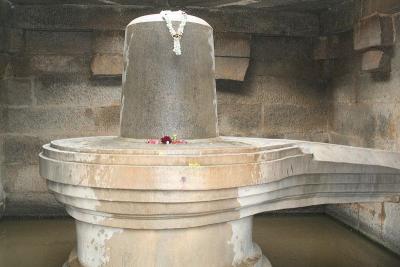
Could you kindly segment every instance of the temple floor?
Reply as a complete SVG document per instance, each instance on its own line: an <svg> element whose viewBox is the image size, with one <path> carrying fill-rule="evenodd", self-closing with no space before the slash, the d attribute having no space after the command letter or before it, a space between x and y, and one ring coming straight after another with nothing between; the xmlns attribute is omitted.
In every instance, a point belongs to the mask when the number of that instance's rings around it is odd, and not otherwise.
<svg viewBox="0 0 400 267"><path fill-rule="evenodd" d="M327 216L323 215L260 215L255 217L254 224L254 239L259 245L274 267L360 267L378 266L385 267L400 267L400 256L394 254ZM61 267L75 243L75 236L74 221L70 219L26 219L26 220L6 218L0 222L0 266L15 267Z"/></svg>

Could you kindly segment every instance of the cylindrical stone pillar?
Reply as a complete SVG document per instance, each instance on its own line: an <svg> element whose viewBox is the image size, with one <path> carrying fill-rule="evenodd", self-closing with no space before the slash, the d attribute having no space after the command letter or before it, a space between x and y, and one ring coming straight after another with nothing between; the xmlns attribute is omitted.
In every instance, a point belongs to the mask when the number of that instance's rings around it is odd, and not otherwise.
<svg viewBox="0 0 400 267"><path fill-rule="evenodd" d="M191 228L161 230L129 229L108 227L76 221L77 237L77 252L80 264L77 266L117 266L148 267L152 266L169 267L222 267L226 266L272 267L267 258L262 255L262 251L257 244L253 243L252 236L252 216L234 221Z"/></svg>
<svg viewBox="0 0 400 267"><path fill-rule="evenodd" d="M176 55L173 51L173 39L169 32L165 22L159 14L140 17L134 20L127 26L125 38L123 84L121 118L121 130L120 135L124 137L141 139L154 138L176 134L178 138L193 139L211 138L218 136L217 124L214 53L212 28L202 19L187 15L187 21L181 41L182 55ZM178 29L182 18L173 12L171 18L174 29Z"/></svg>

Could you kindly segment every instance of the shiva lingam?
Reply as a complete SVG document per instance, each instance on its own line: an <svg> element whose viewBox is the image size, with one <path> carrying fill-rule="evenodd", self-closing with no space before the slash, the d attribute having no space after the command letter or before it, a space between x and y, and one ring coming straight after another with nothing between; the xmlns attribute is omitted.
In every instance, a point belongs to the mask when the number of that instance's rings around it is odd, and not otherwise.
<svg viewBox="0 0 400 267"><path fill-rule="evenodd" d="M213 37L212 28L203 19L174 12L168 14L172 26L182 22L184 17L186 28L180 32L179 49L171 50L171 38L162 15L157 14L140 17L132 21L126 28L120 130L120 136L88 137L57 140L43 146L43 151L40 155L40 175L47 179L48 187L76 221L77 245L65 266L97 267L101 266L218 267L234 266L263 267L272 266L252 238L252 215L268 211L332 203L383 201L400 194L400 153L346 146L301 141L219 136L217 122ZM187 141L181 144L149 144L145 140L162 137L166 133L174 133Z"/></svg>

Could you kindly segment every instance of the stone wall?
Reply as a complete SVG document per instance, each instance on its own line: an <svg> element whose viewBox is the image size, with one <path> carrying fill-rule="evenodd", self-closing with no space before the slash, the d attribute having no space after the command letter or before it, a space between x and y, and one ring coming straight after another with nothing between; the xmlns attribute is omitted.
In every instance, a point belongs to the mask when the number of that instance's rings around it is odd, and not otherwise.
<svg viewBox="0 0 400 267"><path fill-rule="evenodd" d="M3 100L7 110L6 134L4 138L4 170L3 185L7 194L6 215L29 215L48 214L57 215L63 211L48 192L44 180L39 177L38 164L38 155L42 145L54 139L83 136L98 135L117 135L119 121L120 79L103 77L94 80L90 73L90 59L92 54L103 49L113 50L103 46L111 45L105 40L107 33L95 31L48 31L15 29L23 32L19 34L21 44L23 44L10 61L8 71L3 81Z"/></svg>
<svg viewBox="0 0 400 267"><path fill-rule="evenodd" d="M38 155L42 145L54 139L83 136L98 135L118 135L119 107L121 85L120 78L110 77L93 78L90 69L90 62L92 55L106 51L111 54L116 50L122 50L122 42L110 43L109 39L122 40L123 32L119 31L110 32L106 31L41 30L20 28L11 25L8 36L8 45L9 59L2 76L0 103L5 115L3 125L3 149L4 157L2 165L3 173L2 181L6 194L6 215L14 216L63 215L64 210L47 191L45 181L40 178L38 168Z"/></svg>
<svg viewBox="0 0 400 267"><path fill-rule="evenodd" d="M6 63L9 57L8 48L8 42L5 40L8 40L8 29L7 20L9 16L10 7L8 3L4 1L0 1L0 39L2 40L0 43L0 219L4 213L5 205L5 192L3 188L4 166L3 167L4 157L4 134L6 130L6 108L2 102L3 95L1 90L3 74L5 70Z"/></svg>
<svg viewBox="0 0 400 267"><path fill-rule="evenodd" d="M246 79L243 83L232 82L221 80L217 81L218 108L220 131L221 135L254 136L260 137L281 138L301 139L327 142L326 101L326 92L320 85L318 67L312 59L313 41L309 38L300 38L252 36L251 60Z"/></svg>
<svg viewBox="0 0 400 267"><path fill-rule="evenodd" d="M372 73L361 71L361 65L362 51L358 52L353 50L352 33L346 33L341 35L343 39L349 40L349 46L341 53L341 57L335 60L332 75L332 79L328 87L331 108L329 112L329 141L334 143L383 149L394 151L400 151L400 110L399 106L400 96L400 43L398 39L393 47L385 47L384 49L391 57L391 73ZM327 207L327 212L396 252L400 254L400 207L399 198L394 198L392 202L379 203L331 205ZM400 14L393 14L397 33L400 31ZM363 12L369 9L363 8Z"/></svg>
<svg viewBox="0 0 400 267"><path fill-rule="evenodd" d="M119 66L111 64L110 58L122 54L124 33L123 29L129 20L143 13L159 12L150 10L118 9L111 7L91 7L67 6L62 11L56 5L43 7L14 6L7 37L10 44L7 49L10 55L2 73L1 90L1 107L5 116L3 123L4 160L2 164L3 174L2 181L7 196L6 215L15 216L62 215L64 211L47 191L44 180L39 177L38 166L38 155L42 145L54 139L82 136L103 135L118 135L121 85L121 76L117 75ZM313 45L312 38L318 28L315 17L309 15L299 23L288 23L288 17L296 21L302 15L279 16L261 17L256 27L228 24L214 20L219 16L204 14L215 29L237 31L252 35L251 46L251 63L244 82L218 81L218 91L220 131L222 135L232 135L308 139L327 142L326 102L325 91L320 89L317 72L311 57ZM259 31L264 31L273 36L260 35ZM100 20L98 13L105 12ZM96 75L98 70L104 75ZM101 58L107 60L93 60Z"/></svg>

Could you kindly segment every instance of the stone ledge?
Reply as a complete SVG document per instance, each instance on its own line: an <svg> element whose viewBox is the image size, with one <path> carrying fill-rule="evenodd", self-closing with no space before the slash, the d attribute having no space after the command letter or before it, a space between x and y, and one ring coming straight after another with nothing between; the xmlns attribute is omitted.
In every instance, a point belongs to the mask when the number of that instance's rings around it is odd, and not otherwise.
<svg viewBox="0 0 400 267"><path fill-rule="evenodd" d="M394 43L394 28L392 16L385 15L381 14L375 14L361 19L355 27L354 32L354 50L361 50L370 48L375 47L379 47L392 46Z"/></svg>
<svg viewBox="0 0 400 267"><path fill-rule="evenodd" d="M17 5L13 10L13 22L16 27L27 29L36 29L91 30L123 30L129 22L133 19L146 14L158 13L159 9L145 7L141 8L126 6L84 6L78 5L52 6L46 5L25 6ZM209 22L216 32L226 32L259 33L272 35L295 36L316 36L319 31L319 27L318 16L309 13L283 12L267 12L254 9L238 10L234 9L214 10L208 10L201 8L188 8L186 11L190 14L200 17ZM238 21L238 16L242 17Z"/></svg>

